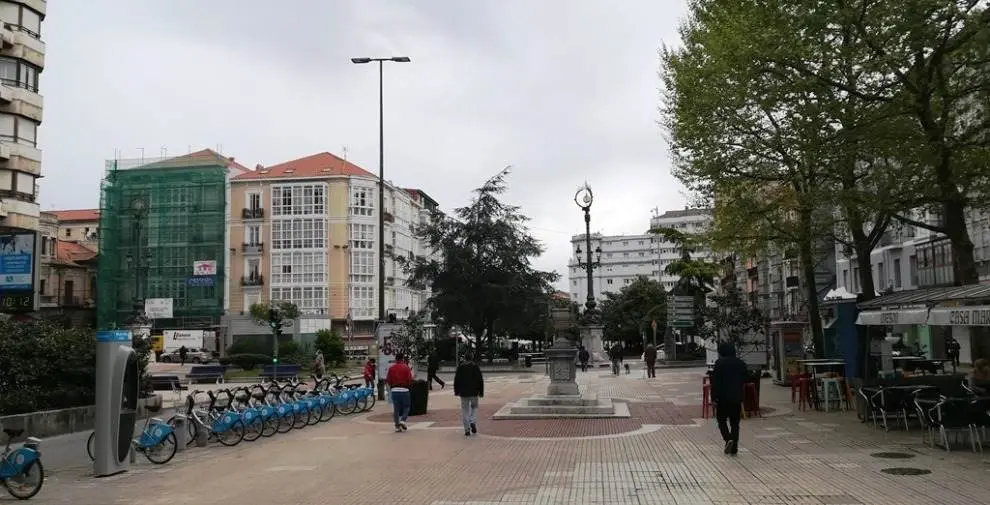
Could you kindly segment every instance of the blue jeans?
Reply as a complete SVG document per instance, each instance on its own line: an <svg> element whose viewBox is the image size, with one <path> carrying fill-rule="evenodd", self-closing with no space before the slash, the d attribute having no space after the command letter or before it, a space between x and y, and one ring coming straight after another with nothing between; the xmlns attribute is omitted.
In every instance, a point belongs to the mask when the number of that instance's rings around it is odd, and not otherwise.
<svg viewBox="0 0 990 505"><path fill-rule="evenodd" d="M409 391L390 391L393 407L393 417L395 426L398 427L400 423L405 423L407 420L411 406L411 397Z"/></svg>

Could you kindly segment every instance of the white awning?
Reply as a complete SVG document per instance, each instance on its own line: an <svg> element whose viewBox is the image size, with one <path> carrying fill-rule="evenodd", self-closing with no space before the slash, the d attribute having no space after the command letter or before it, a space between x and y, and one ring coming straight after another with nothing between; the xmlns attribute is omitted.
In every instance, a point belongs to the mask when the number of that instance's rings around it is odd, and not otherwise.
<svg viewBox="0 0 990 505"><path fill-rule="evenodd" d="M867 311L859 313L856 323L857 325L870 326L911 325L919 325L928 324L928 310L924 309L917 309L914 310Z"/></svg>
<svg viewBox="0 0 990 505"><path fill-rule="evenodd" d="M990 326L990 306L970 306L966 307L940 308L931 310L931 317L928 324L940 326Z"/></svg>

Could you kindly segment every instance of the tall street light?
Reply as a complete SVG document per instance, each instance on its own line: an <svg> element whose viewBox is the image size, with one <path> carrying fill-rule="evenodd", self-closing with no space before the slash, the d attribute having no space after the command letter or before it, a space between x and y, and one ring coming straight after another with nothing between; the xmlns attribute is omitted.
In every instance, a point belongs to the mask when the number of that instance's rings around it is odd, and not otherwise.
<svg viewBox="0 0 990 505"><path fill-rule="evenodd" d="M363 57L351 58L352 63L357 64L378 63L379 77L379 170L378 191L379 195L378 216L378 228L379 232L378 249L379 264L378 273L378 319L380 324L386 322L385 291L385 271L384 246L385 236L384 227L385 223L384 214L384 125L383 102L383 62L407 63L411 61L409 57L399 56L397 57L377 58ZM381 377L378 381L378 393L379 399L384 399L384 390Z"/></svg>
<svg viewBox="0 0 990 505"><path fill-rule="evenodd" d="M582 251L579 245L575 252L579 266L585 269L587 277L587 285L586 316L589 320L594 317L596 304L594 292L593 270L600 266L601 249L598 246L593 252L591 245L590 220L591 221L590 211L593 201L593 192L587 182L575 193L575 203L584 211L584 219L586 227L585 241L586 247L586 258L583 262L581 258ZM596 258L592 257L594 251Z"/></svg>

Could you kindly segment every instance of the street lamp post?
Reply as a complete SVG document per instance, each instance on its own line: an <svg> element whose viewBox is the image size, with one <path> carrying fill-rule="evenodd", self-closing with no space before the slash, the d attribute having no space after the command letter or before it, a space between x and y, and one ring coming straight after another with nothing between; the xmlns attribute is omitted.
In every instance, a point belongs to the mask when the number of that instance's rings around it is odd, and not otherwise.
<svg viewBox="0 0 990 505"><path fill-rule="evenodd" d="M351 58L352 63L357 64L378 63L379 77L379 169L378 192L379 196L378 215L378 255L379 259L378 272L378 318L379 324L385 323L386 318L385 295L385 270L384 247L385 236L384 227L385 223L384 214L384 138L383 89L383 62L407 63L411 61L409 57L400 56L396 57L379 58L361 57ZM384 386L382 378L378 378L378 393L379 399L384 399Z"/></svg>
<svg viewBox="0 0 990 505"><path fill-rule="evenodd" d="M142 286L142 277L149 266L150 260L150 252L144 249L142 233L144 219L147 217L148 211L146 202L140 198L136 198L131 203L131 213L133 218L134 244L134 254L127 254L126 259L129 265L133 267L134 281L133 313L130 319L130 325L133 330L144 331L145 327L150 323L144 311L144 298Z"/></svg>
<svg viewBox="0 0 990 505"><path fill-rule="evenodd" d="M593 271L600 266L601 251L600 247L596 247L593 252L591 245L590 220L591 221L590 211L593 201L593 194L589 184L585 183L575 194L575 203L583 210L586 230L585 239L586 248L585 251L586 257L584 261L581 260L582 250L579 245L575 252L577 257L578 266L585 269L587 277L587 297L585 305L586 309L585 313L586 317L590 319L594 317L596 306L594 291ZM596 255L593 259L593 253Z"/></svg>

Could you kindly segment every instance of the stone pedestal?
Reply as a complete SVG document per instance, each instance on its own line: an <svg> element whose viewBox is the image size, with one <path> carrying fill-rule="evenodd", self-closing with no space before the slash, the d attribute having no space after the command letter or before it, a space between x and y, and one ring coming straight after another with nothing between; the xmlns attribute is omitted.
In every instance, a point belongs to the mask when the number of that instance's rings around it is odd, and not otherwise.
<svg viewBox="0 0 990 505"><path fill-rule="evenodd" d="M579 389L575 381L576 377L576 360L578 349L570 342L564 339L557 339L552 346L544 350L549 367L550 384L547 389L547 396L572 395L579 395Z"/></svg>
<svg viewBox="0 0 990 505"><path fill-rule="evenodd" d="M591 358L590 362L593 366L598 363L608 363L607 353L604 347L603 337L604 333L604 326L595 324L580 326L580 335L582 344L589 352Z"/></svg>

